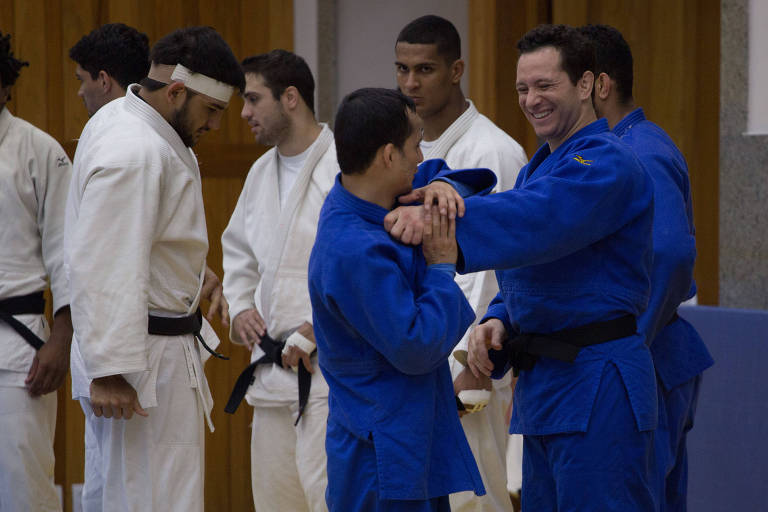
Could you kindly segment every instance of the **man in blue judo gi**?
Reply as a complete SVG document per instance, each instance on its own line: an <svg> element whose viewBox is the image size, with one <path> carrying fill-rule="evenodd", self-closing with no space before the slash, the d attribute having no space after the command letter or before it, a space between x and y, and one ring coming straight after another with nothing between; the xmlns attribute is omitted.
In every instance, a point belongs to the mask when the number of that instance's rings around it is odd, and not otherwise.
<svg viewBox="0 0 768 512"><path fill-rule="evenodd" d="M595 55L590 42L573 27L544 25L531 30L520 40L516 85L521 109L539 137L546 141L520 173L514 189L487 196L466 199L466 215L457 221L457 240L460 250L457 267L462 273L495 268L501 291L470 338L468 361L473 372L499 377L512 367L519 373L510 432L524 434L522 506L526 511L646 511L657 509L652 465L653 431L658 423L655 378L650 353L636 327L636 319L646 307L649 294L653 194L651 181L630 149L610 132L606 120L596 120L591 100Z"/></svg>
<svg viewBox="0 0 768 512"><path fill-rule="evenodd" d="M434 210L421 248L396 243L383 228L383 219L402 194L408 194L412 188L443 176L487 193L496 183L491 171L449 171L442 160L427 161L416 173L422 155L419 145L422 129L412 101L397 91L382 89L362 89L348 95L340 105L335 122L337 156L341 171L322 208L316 239L309 262L309 287L320 367L329 385L329 414L326 437L328 484L326 498L330 511L449 511L448 493L470 490L483 494L482 482L459 421L448 362L449 354L473 320L475 315L453 278L456 259L455 220ZM436 189L443 189L441 202L456 193L445 183L431 183L428 188L430 198Z"/></svg>
<svg viewBox="0 0 768 512"><path fill-rule="evenodd" d="M633 61L630 47L617 29L604 25L588 25L579 30L595 44L596 55L594 105L598 116L605 117L613 132L633 149L654 182L653 266L651 273L651 294L648 307L638 320L639 331L646 335L655 366L660 400L659 427L656 432L656 459L660 481L661 510L686 511L687 468L686 433L692 429L702 372L714 362L694 327L675 313L679 304L695 295L693 270L696 253L690 186L686 161L671 139L660 127L646 119L642 108L635 108L632 92L633 80Z"/></svg>

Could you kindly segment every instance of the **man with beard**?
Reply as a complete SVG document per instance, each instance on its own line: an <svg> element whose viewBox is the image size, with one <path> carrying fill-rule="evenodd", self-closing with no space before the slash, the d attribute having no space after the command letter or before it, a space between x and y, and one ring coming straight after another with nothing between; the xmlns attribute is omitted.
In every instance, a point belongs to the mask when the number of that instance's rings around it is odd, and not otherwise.
<svg viewBox="0 0 768 512"><path fill-rule="evenodd" d="M244 396L254 408L251 443L251 471L255 510L325 510L326 462L324 443L328 410L328 386L317 368L311 306L307 288L307 268L321 206L339 170L332 133L328 126L317 122L314 116L314 80L308 66L301 57L284 50L275 51L246 58L242 64L246 82L241 116L248 122L257 142L273 147L253 164L234 212L222 237L225 295L230 304L231 340L244 344L252 351L252 363L243 374L227 409L232 413Z"/></svg>
<svg viewBox="0 0 768 512"><path fill-rule="evenodd" d="M65 239L65 263L70 279L72 316L75 333L72 354L73 396L80 398L89 428L95 434L86 447L86 474L83 492L83 510L203 510L204 422L210 423L211 396L202 368L201 345L217 341L209 326L201 322L198 305L201 298L213 298L205 263L208 246L199 169L191 148L208 130L217 129L234 89L242 91L244 80L238 63L225 41L210 27L188 27L165 36L152 49L149 76L128 90L126 96L102 107L87 123L78 145L67 207Z"/></svg>
<svg viewBox="0 0 768 512"><path fill-rule="evenodd" d="M69 366L69 355L72 330L63 260L63 221L71 164L63 149L52 137L25 121L12 115L6 106L12 88L26 63L14 57L10 44L10 35L0 34L0 216L4 225L0 232L0 433L0 510L62 510L54 484L54 435L57 411L56 389L63 383ZM49 280L53 301L54 321L50 333L43 313L45 306L43 295Z"/></svg>
<svg viewBox="0 0 768 512"><path fill-rule="evenodd" d="M498 177L497 191L512 189L519 170L527 161L524 151L518 143L477 110L472 102L464 97L460 82L464 71L459 34L451 22L438 16L428 15L414 20L404 27L398 36L395 48L397 87L414 101L417 112L424 122L424 139L420 144L425 159L442 158L453 169L482 167L492 169ZM471 372L451 355L450 361L456 395L460 397L478 395L476 390L491 389L481 402L488 406L476 411L469 402L461 405L467 413L462 412L461 423L483 479L487 494L480 497L468 491L451 495L451 509L458 511L512 512L513 508L507 488L506 456L509 439L507 413L512 397L511 374L500 380L475 379ZM490 302L499 290L493 272L485 271L455 277L479 319L484 314ZM425 209L417 207L403 207L387 217L392 221L406 210L420 214ZM457 350L466 353L469 330L457 345ZM514 447L521 445L523 439L517 436ZM393 235L398 236L398 225L394 226ZM518 456L515 462L521 468L522 462ZM514 488L519 489L519 481Z"/></svg>
<svg viewBox="0 0 768 512"><path fill-rule="evenodd" d="M639 331L645 334L653 357L659 391L660 421L655 438L656 456L663 511L685 511L687 498L687 461L686 434L693 426L695 412L703 371L714 363L695 327L676 314L677 307L695 294L696 286L693 280L693 271L696 253L691 193L686 160L668 135L658 126L645 118L642 108L636 107L632 96L633 78L633 61L630 47L617 29L606 25L589 25L579 29L595 44L596 54L594 106L598 116L605 117L613 132L633 149L653 180L655 205L653 237L653 264L651 276L651 296L648 307L638 320Z"/></svg>
<svg viewBox="0 0 768 512"><path fill-rule="evenodd" d="M78 93L91 117L105 104L114 99L124 96L129 85L145 78L149 69L149 49L147 36L120 22L102 25L80 39L69 51L69 56L76 64L75 74L80 84Z"/></svg>

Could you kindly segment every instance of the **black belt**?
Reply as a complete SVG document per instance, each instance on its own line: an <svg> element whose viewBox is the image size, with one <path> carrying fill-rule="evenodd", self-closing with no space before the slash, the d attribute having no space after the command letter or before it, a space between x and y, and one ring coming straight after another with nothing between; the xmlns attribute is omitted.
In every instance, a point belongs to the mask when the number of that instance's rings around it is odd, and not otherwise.
<svg viewBox="0 0 768 512"><path fill-rule="evenodd" d="M282 367L282 352L285 342L277 342L266 333L261 337L260 348L266 354L247 366L238 377L224 411L234 415L245 395L249 386L253 383L255 370L258 365L265 364L275 364ZM298 424L307 404L311 386L311 375L301 360L298 365L298 382L299 410L294 426Z"/></svg>
<svg viewBox="0 0 768 512"><path fill-rule="evenodd" d="M595 322L581 326L545 334L533 333L522 333L513 338L509 338L504 342L502 350L508 352L509 360L513 368L514 375L518 376L521 370L531 370L535 365L539 357L547 357L566 362L573 362L582 348L634 335L637 329L635 316L629 314L607 321Z"/></svg>
<svg viewBox="0 0 768 512"><path fill-rule="evenodd" d="M193 334L195 337L210 354L216 357L227 361L230 358L218 353L208 346L200 333L202 326L202 315L199 307L196 312L191 315L182 317L165 317L149 315L148 320L148 333L153 335L168 336L176 336L188 334Z"/></svg>
<svg viewBox="0 0 768 512"><path fill-rule="evenodd" d="M45 299L42 291L23 296L17 296L4 299L0 299L0 321L4 321L31 345L35 350L39 350L44 344L44 341L22 323L13 317L14 315L33 314L43 314L45 309Z"/></svg>

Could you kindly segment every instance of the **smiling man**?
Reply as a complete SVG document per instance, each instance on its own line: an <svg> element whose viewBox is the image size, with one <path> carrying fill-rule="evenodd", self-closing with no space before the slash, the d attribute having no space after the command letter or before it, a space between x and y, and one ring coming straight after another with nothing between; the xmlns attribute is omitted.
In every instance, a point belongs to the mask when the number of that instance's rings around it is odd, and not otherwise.
<svg viewBox="0 0 768 512"><path fill-rule="evenodd" d="M524 434L522 509L540 511L623 510L642 511L655 510L656 500L651 460L653 433L657 420L655 377L649 351L637 330L636 319L648 302L653 191L651 181L630 150L611 133L605 119L597 120L592 105L594 53L590 42L573 27L546 24L530 31L520 40L516 84L521 109L539 137L546 141L520 173L515 189L473 202L467 200L467 213L456 230L463 257L463 271L497 267L501 290L470 340L469 363L474 372L499 377L512 366L519 374L510 431Z"/></svg>
<svg viewBox="0 0 768 512"><path fill-rule="evenodd" d="M317 122L314 116L314 79L304 59L282 49L267 53L246 58L242 64L246 79L241 116L246 120L257 142L273 147L253 164L229 223L222 237L225 295L230 303L231 339L248 347L252 352L252 363L240 378L253 384L236 388L227 410L232 413L244 396L254 408L251 443L251 469L254 504L257 510L325 511L326 460L323 442L326 428L328 387L317 368L311 307L306 283L308 262L321 206L338 172L333 135L328 126ZM283 345L282 354L273 354L272 339Z"/></svg>
<svg viewBox="0 0 768 512"><path fill-rule="evenodd" d="M82 100L90 116L94 114L104 105L114 99L125 96L126 90L130 84L137 83L147 76L149 69L149 49L147 36L133 28L121 23L112 23L103 25L84 36L69 50L69 56L76 64L75 74L80 84L78 95Z"/></svg>
<svg viewBox="0 0 768 512"><path fill-rule="evenodd" d="M201 321L198 305L202 298L211 299L214 311L217 303L211 273L206 271L208 244L199 168L191 147L208 131L218 128L233 91L242 91L245 82L239 65L226 42L211 27L188 27L162 37L152 49L150 72L141 84L130 87L125 97L104 105L87 123L78 145L67 207L65 238L65 264L70 280L71 306L75 334L72 352L73 396L80 399L87 421L86 458L83 510L203 510L204 424L210 417L212 399L202 367L200 340L216 341L212 329Z"/></svg>
<svg viewBox="0 0 768 512"><path fill-rule="evenodd" d="M498 179L496 191L512 189L521 167L527 162L526 154L518 143L477 110L474 104L463 95L460 82L464 71L459 33L451 22L438 16L428 15L413 20L400 31L395 47L395 67L398 88L413 100L416 110L424 125L424 138L420 144L425 159L443 158L451 168L487 168L494 171ZM507 487L506 454L509 438L506 421L507 411L512 397L511 376L491 382L478 380L451 355L450 362L456 392L492 388L484 409L462 415L461 422L488 492L482 497L469 492L452 495L450 499L452 510L461 511L509 512L513 510ZM484 315L489 303L498 292L498 286L491 271L456 276L456 280L478 317ZM457 345L457 350L466 351L469 334L469 330ZM424 212L423 208L403 207L418 212ZM461 405L466 409L473 410L468 402ZM393 219L399 212L394 212L388 218ZM516 464L521 467L522 462L518 457ZM398 226L392 229L397 235ZM519 436L514 442L521 443Z"/></svg>
<svg viewBox="0 0 768 512"><path fill-rule="evenodd" d="M597 120L591 100L595 56L590 42L574 28L562 25L542 25L530 31L520 40L516 84L521 109L539 137L546 141L521 171L514 189L483 197L466 199L466 215L457 221L457 240L461 253L456 267L462 272L496 269L501 291L491 303L483 320L470 336L468 363L474 374L500 377L512 368L519 374L509 432L524 434L522 509L538 511L624 510L639 511L656 510L652 454L653 431L658 423L654 368L642 335L637 333L637 318L646 307L649 295L653 198L652 182L632 152L611 133L605 119Z"/></svg>

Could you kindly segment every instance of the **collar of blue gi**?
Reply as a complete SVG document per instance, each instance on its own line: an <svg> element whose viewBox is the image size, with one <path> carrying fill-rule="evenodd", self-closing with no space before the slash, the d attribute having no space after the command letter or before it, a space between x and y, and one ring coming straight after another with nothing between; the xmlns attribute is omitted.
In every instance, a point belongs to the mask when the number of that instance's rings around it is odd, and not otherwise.
<svg viewBox="0 0 768 512"><path fill-rule="evenodd" d="M621 138L635 125L646 120L643 109L641 108L637 108L628 114L613 128L612 132L617 136Z"/></svg>
<svg viewBox="0 0 768 512"><path fill-rule="evenodd" d="M337 174L334 186L331 192L336 200L345 206L353 210L366 220L383 226L384 218L389 211L383 207L360 198L354 195L345 189L341 182L341 173Z"/></svg>

